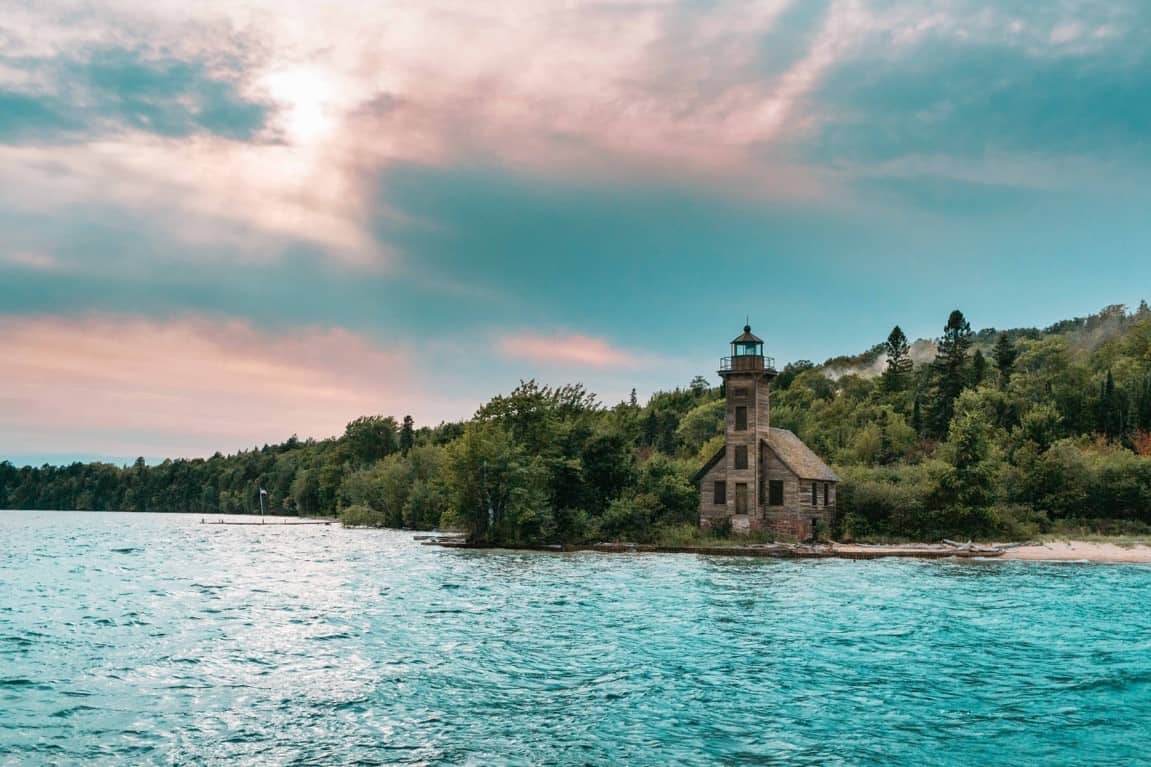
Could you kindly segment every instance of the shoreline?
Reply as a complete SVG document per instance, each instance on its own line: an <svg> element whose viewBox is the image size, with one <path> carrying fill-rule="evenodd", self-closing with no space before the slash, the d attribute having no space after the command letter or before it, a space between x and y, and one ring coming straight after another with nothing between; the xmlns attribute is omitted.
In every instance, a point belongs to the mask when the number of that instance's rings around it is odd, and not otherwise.
<svg viewBox="0 0 1151 767"><path fill-rule="evenodd" d="M475 549L533 551L560 553L592 552L613 553L691 554L714 556L735 556L792 559L833 559L871 560L886 558L947 559L1048 562L1087 562L1105 564L1151 564L1151 546L1144 544L1126 544L1074 541L978 544L943 543L939 544L797 544L791 543L751 544L744 546L660 546L652 544L606 543L587 545L503 546L469 543L457 540L431 539L421 544L454 549Z"/></svg>
<svg viewBox="0 0 1151 767"><path fill-rule="evenodd" d="M1122 564L1151 564L1151 546L1142 543L1128 544L1066 540L1018 545L1007 548L1002 558L1008 560L1046 562L1084 562Z"/></svg>

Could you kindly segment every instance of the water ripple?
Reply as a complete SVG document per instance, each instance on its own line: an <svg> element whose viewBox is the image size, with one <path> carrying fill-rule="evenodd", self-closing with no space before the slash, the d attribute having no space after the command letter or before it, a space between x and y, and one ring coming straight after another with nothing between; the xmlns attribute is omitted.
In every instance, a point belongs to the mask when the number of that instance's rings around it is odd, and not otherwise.
<svg viewBox="0 0 1151 767"><path fill-rule="evenodd" d="M0 764L362 765L713 765L910 765L1151 762L1151 612L1143 609L1151 568L1013 563L778 561L707 557L450 551L418 546L406 534L315 526L253 528L200 526L197 517L0 511Z"/></svg>

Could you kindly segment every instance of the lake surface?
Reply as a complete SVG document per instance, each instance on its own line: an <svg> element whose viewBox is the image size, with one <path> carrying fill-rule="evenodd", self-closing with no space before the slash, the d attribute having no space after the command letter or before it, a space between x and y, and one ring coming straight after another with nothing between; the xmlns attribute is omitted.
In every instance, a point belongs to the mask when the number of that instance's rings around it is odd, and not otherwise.
<svg viewBox="0 0 1151 767"><path fill-rule="evenodd" d="M1151 568L1127 565L873 561L781 561L672 555L543 554L444 550L415 544L407 532L343 530L337 526L259 527L201 525L199 516L0 511L0 764L334 765L339 764L587 764L970 765L1151 763Z"/></svg>

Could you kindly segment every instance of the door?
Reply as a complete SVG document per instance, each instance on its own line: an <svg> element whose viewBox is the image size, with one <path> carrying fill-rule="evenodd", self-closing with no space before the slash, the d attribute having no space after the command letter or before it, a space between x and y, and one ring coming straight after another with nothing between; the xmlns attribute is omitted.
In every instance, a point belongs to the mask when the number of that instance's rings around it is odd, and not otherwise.
<svg viewBox="0 0 1151 767"><path fill-rule="evenodd" d="M748 512L748 487L746 483L737 483L735 486L735 513L741 515L746 515Z"/></svg>

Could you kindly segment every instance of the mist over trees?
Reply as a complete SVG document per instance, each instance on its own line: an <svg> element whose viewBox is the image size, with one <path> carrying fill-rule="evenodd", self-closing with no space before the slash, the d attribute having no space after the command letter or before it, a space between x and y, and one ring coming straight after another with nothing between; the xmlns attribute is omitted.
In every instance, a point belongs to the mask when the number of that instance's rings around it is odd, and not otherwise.
<svg viewBox="0 0 1151 767"><path fill-rule="evenodd" d="M794 431L842 475L835 535L840 538L1024 537L1052 530L1151 531L1151 311L1143 304L1133 313L1120 306L1045 328L975 331L959 309L945 319L931 360L896 326L882 343L858 355L839 357L818 365L803 359L784 366L773 385L773 424ZM426 529L452 525L479 541L530 544L612 539L645 542L695 535L699 494L689 477L723 444L723 391L698 375L682 388L657 393L641 405L634 391L621 403L606 406L579 384L551 388L532 379L484 404L468 422L418 427L410 417L364 416L350 423L338 438L284 442L224 456L119 467L98 463L19 468L0 462L0 507L258 514L260 487L267 489L270 512L296 515L341 516L350 524Z"/></svg>

